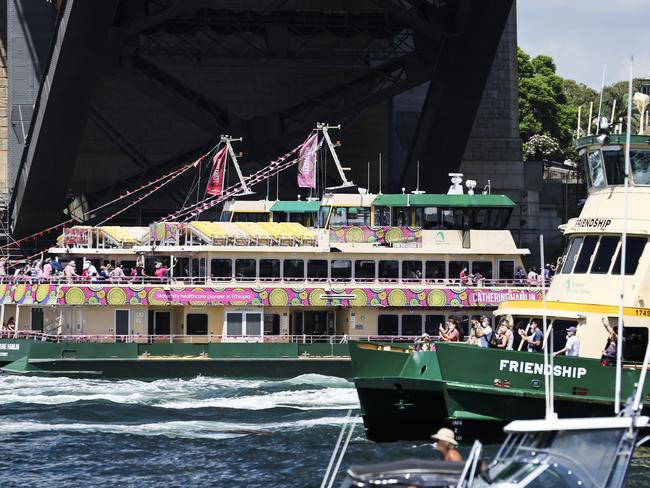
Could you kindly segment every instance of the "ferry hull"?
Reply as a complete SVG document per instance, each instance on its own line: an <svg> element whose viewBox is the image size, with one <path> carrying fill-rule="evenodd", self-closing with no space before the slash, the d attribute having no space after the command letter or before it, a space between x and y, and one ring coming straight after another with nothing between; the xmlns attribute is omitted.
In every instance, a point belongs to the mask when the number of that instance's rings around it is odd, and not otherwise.
<svg viewBox="0 0 650 488"><path fill-rule="evenodd" d="M535 374L535 364L542 361L541 355L523 352L490 350L470 346L441 344L432 352L416 352L408 354L391 348L390 352L375 348L371 345L351 344L355 385L358 391L367 438L375 441L426 440L441 427L448 427L455 431L458 440L470 443L477 438L485 442L495 442L502 438L502 426L511 420L543 418L545 413L544 388L544 376ZM556 399L554 408L560 417L581 417L606 416L613 414L614 368L601 366L598 361L578 358L558 358L555 382ZM623 398L630 394L639 372L635 370L624 370L623 375Z"/></svg>
<svg viewBox="0 0 650 488"><path fill-rule="evenodd" d="M147 379L166 378L187 378L199 375L209 376L245 378L249 377L278 379L295 377L304 374L317 374L347 378L353 377L347 344L313 344L309 345L240 343L226 344L148 344L126 343L51 343L19 339L15 340L0 340L0 346L7 355L2 357L1 369L4 373L26 375Z"/></svg>

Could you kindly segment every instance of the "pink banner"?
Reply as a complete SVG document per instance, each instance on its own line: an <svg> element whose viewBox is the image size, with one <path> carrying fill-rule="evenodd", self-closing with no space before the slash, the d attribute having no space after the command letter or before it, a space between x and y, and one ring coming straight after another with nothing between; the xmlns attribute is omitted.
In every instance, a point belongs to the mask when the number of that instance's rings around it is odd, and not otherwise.
<svg viewBox="0 0 650 488"><path fill-rule="evenodd" d="M216 153L213 159L213 171L206 190L206 194L217 196L223 192L224 177L227 154L227 147L224 147Z"/></svg>
<svg viewBox="0 0 650 488"><path fill-rule="evenodd" d="M313 133L304 143L300 150L299 157L298 178L297 176L298 186L302 188L316 188L316 161L318 145L318 140L317 133Z"/></svg>

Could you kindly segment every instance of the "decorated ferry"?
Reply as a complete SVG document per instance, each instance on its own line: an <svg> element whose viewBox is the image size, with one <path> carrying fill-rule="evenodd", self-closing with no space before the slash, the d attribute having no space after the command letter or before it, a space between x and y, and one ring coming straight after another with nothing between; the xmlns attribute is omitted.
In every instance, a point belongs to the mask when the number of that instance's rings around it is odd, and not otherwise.
<svg viewBox="0 0 650 488"><path fill-rule="evenodd" d="M245 183L264 180L254 176L243 178L233 191L219 189L225 204L213 220L192 219L198 213L205 215L206 204L195 205L193 210L143 228L106 225L65 227L57 242L33 265L41 271L3 277L0 286L0 321L4 326L0 347L0 362L5 372L142 377L212 375L290 377L309 372L352 377L348 343L358 341L412 342L418 336L437 334L440 325L454 317L465 329L471 315L491 313L502 300L540 300L539 287L514 276L528 250L517 247L506 225L515 204L505 195L473 194L474 183L463 186L462 175L454 174L449 194L371 194L366 191L327 191L322 198L291 201L247 200L240 194L250 192ZM220 154L229 154L231 138L225 138L226 146L214 156L218 167Z"/></svg>
<svg viewBox="0 0 650 488"><path fill-rule="evenodd" d="M604 416L617 412L620 404L633 392L648 346L648 330L650 326L650 249L647 245L650 222L646 208L650 201L650 138L647 134L631 135L627 146L625 134L605 133L579 138L577 147L587 180L589 194L579 217L571 220L561 227L568 243L544 301L503 301L495 312L496 334L513 335L512 348L482 348L466 344L435 343L430 351L417 351L411 346L355 343L351 345L355 383L360 399L367 436L375 440L425 439L443 425L452 428L459 441L470 441L477 437L487 440L509 420L543 418L546 411L546 377L554 395L556 411L560 417ZM534 323L547 333L535 343ZM629 179L625 181L625 152L629 148ZM614 366L621 355L622 375L618 377ZM532 352L538 346L545 353ZM618 335L621 318L622 336ZM568 348L572 357L564 356Z"/></svg>

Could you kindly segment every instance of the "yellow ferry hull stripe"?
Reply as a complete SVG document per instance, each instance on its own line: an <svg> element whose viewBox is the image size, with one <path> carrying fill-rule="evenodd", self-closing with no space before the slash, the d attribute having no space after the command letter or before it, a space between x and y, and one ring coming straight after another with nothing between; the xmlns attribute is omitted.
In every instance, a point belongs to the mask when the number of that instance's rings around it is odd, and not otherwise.
<svg viewBox="0 0 650 488"><path fill-rule="evenodd" d="M525 309L546 310L548 314L552 314L565 311L580 313L601 313L607 315L617 315L620 307L612 305L591 304L566 302L547 302L524 300L520 301L505 301L500 304L497 313L502 315L508 313L508 309ZM637 307L624 307L624 316L646 317L650 318L650 309Z"/></svg>

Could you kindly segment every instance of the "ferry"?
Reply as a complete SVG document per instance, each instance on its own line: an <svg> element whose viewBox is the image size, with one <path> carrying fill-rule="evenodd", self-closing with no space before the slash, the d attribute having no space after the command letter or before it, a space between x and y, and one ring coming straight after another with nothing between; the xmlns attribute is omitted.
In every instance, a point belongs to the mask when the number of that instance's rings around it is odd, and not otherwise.
<svg viewBox="0 0 650 488"><path fill-rule="evenodd" d="M624 317L622 350L623 368L620 380L620 400L628 397L638 379L647 345L650 322L650 249L647 245L650 222L645 207L650 201L650 135L630 135L631 172L628 186L624 181L624 163L627 147L625 134L598 134L579 138L577 144L581 163L587 176L588 196L579 216L560 227L568 243L544 301L503 301L495 312L496 323L508 324L515 338L513 351L462 344L435 342L431 351L416 351L412 346L351 343L355 385L359 395L367 437L374 440L426 439L440 427L451 427L459 441L477 438L488 441L510 420L542 418L545 411L545 369L551 374L557 410L560 417L606 416L617 410L616 396L617 376L614 366L619 315ZM553 364L544 364L543 354L527 351L529 342L519 339L521 333L530 337L530 325L547 323L547 333L539 345L546 351L563 351L568 337L575 333L579 341L579 354L573 358L558 354ZM622 242L625 234L626 254L622 265ZM649 394L647 383L643 395Z"/></svg>
<svg viewBox="0 0 650 488"><path fill-rule="evenodd" d="M350 343L358 341L412 342L416 337L436 334L441 324L454 317L466 331L470 316L492 312L502 300L540 300L539 283L523 281L523 257L530 252L517 246L506 224L515 205L508 196L489 193L473 194L477 183L453 172L449 193L372 194L348 181L328 132L333 126L320 123L304 143L253 175L243 177L232 143L242 139L221 135L221 150L214 149L214 170L205 193L213 195L144 228L104 225L67 227L49 252L49 267L65 268L64 272L0 277L0 366L5 373L148 377L208 375L271 377L292 377L309 372L351 378ZM309 162L310 196L314 189L316 157L321 146L325 145L343 183L323 190L322 198L290 201L250 200L251 188L299 161ZM223 174L229 156L240 183L223 190ZM195 219L219 202L224 204L214 220ZM298 180L305 175L299 165Z"/></svg>
<svg viewBox="0 0 650 488"><path fill-rule="evenodd" d="M217 221L161 222L148 227L78 226L67 228L47 254L61 266L75 265L76 276L59 275L45 278L5 277L0 284L0 322L16 324L0 339L0 362L5 372L143 377L209 375L291 377L307 372L352 377L348 343L358 340L411 341L417 336L437 334L439 326L452 316L465 325L472 315L490 313L504 299L533 301L541 299L539 288L514 276L528 250L518 248L505 225L515 204L505 195L463 193L459 194L374 194L332 193L317 201L228 201ZM82 272L92 266L98 276ZM101 268L112 270L103 278Z"/></svg>

